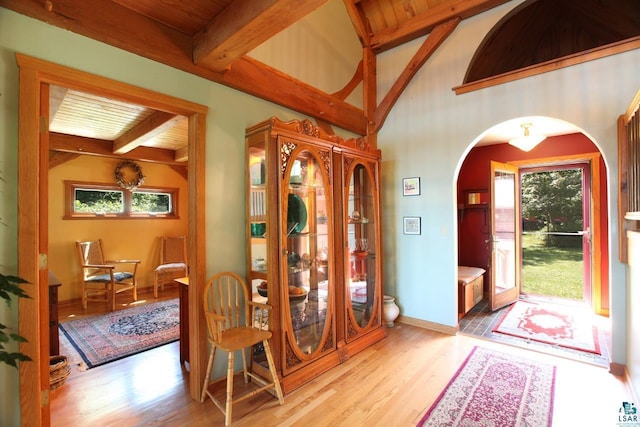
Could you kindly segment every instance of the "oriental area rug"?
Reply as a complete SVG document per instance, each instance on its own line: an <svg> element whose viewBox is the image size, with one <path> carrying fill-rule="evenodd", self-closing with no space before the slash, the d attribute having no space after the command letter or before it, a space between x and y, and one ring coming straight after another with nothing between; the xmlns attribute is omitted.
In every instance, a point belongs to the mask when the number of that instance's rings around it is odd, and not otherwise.
<svg viewBox="0 0 640 427"><path fill-rule="evenodd" d="M475 347L449 383L417 425L421 426L450 426L454 427L473 426L526 426L547 427L552 425L553 403L556 368L552 365L538 362L480 347Z"/></svg>
<svg viewBox="0 0 640 427"><path fill-rule="evenodd" d="M173 299L160 302L152 303L96 316L92 316L59 324L60 331L82 358L88 369L92 368L175 341L179 339L179 299Z"/></svg>
<svg viewBox="0 0 640 427"><path fill-rule="evenodd" d="M597 328L594 324L591 313L586 306L578 305L555 303L543 301L526 301L520 300L513 304L507 313L495 328L494 332L582 351L597 354L601 354Z"/></svg>

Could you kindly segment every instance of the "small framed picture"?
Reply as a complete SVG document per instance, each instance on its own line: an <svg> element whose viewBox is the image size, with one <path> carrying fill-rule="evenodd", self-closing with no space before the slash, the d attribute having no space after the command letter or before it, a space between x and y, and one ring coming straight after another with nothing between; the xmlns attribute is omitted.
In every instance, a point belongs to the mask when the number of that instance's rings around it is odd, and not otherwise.
<svg viewBox="0 0 640 427"><path fill-rule="evenodd" d="M403 196L411 196L420 195L420 177L411 177L409 178L403 178Z"/></svg>
<svg viewBox="0 0 640 427"><path fill-rule="evenodd" d="M421 217L403 217L403 233L409 235L421 235Z"/></svg>

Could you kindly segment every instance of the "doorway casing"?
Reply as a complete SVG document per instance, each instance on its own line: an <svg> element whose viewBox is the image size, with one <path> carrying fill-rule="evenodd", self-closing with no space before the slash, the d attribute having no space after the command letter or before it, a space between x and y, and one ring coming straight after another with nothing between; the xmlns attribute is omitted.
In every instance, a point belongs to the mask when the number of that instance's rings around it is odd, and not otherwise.
<svg viewBox="0 0 640 427"><path fill-rule="evenodd" d="M19 333L29 341L20 345L20 351L30 356L34 362L21 363L19 367L20 395L20 415L22 425L50 426L49 393L48 279L48 186L49 152L48 121L49 109L49 85L58 85L121 100L188 117L188 149L189 237L190 283L196 284L189 287L190 355L190 396L196 400L200 393L199 386L204 376L204 363L206 356L206 334L201 317L199 297L206 273L205 256L205 199L205 148L207 107L99 76L83 72L17 53L20 80L18 153L18 274L34 286L24 287L32 299L19 299Z"/></svg>
<svg viewBox="0 0 640 427"><path fill-rule="evenodd" d="M520 167L532 167L551 166L568 164L585 163L589 165L591 180L590 200L589 200L591 216L591 237L592 241L591 260L591 298L593 310L596 314L607 316L609 315L609 309L603 306L602 293L602 267L603 257L601 248L602 244L602 210L599 202L601 198L601 182L600 153L586 153L582 154L564 156L549 158L543 158L509 162L507 163Z"/></svg>

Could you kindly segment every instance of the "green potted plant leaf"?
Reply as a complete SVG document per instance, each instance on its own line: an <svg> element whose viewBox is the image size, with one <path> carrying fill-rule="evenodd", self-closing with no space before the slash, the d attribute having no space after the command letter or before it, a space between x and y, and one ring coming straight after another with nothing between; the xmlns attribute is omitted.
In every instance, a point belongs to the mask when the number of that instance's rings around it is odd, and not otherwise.
<svg viewBox="0 0 640 427"><path fill-rule="evenodd" d="M10 365L17 368L17 361L28 361L33 360L28 356L18 352L10 352L4 347L12 341L17 342L26 342L26 339L18 334L11 332L9 328L0 322L0 362ZM5 275L0 272L0 297L6 301L7 304L10 308L11 299L12 295L21 298L30 298L28 294L18 286L20 284L29 282L17 276Z"/></svg>

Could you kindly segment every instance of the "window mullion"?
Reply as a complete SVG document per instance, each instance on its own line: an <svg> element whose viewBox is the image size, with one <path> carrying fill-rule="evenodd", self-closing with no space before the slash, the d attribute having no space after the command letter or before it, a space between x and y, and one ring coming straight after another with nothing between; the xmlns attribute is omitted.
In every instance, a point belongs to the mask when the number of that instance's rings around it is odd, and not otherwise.
<svg viewBox="0 0 640 427"><path fill-rule="evenodd" d="M134 192L125 190L124 193L124 215L129 218L132 214L132 197L133 193Z"/></svg>

